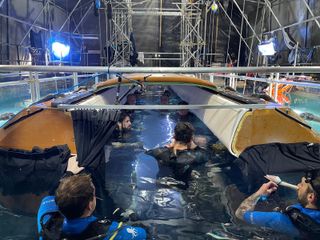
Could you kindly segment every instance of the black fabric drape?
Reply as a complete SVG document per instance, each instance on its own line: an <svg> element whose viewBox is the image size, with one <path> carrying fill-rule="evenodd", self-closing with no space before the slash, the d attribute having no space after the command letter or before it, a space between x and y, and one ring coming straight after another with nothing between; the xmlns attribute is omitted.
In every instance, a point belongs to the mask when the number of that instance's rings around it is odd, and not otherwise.
<svg viewBox="0 0 320 240"><path fill-rule="evenodd" d="M77 151L77 157L79 164L87 169L96 169L100 164L101 160L101 156L103 148L106 143L111 136L114 130L120 114L120 111L108 110L77 110L71 112L73 121L75 139Z"/></svg>
<svg viewBox="0 0 320 240"><path fill-rule="evenodd" d="M292 143L288 144L278 143L265 144L252 146L248 148L235 160L235 164L239 167L245 181L259 184L264 180L263 176L267 174L277 174L297 172L301 172L314 169L320 169L320 150L319 143L312 144L304 142L305 143Z"/></svg>
<svg viewBox="0 0 320 240"><path fill-rule="evenodd" d="M90 174L96 189L96 195L103 199L103 201L98 201L97 204L96 213L101 217L106 217L111 219L116 206L112 198L110 198L109 194L105 189L104 185L105 181L105 172L104 149L105 145L112 135L120 115L120 111L108 110L78 110L71 112L73 121L75 139L77 150L77 158L79 165L85 167L85 172Z"/></svg>
<svg viewBox="0 0 320 240"><path fill-rule="evenodd" d="M53 184L57 184L61 176L64 172L66 168L68 160L70 156L70 151L67 145L62 145L44 149L34 147L32 151L29 151L17 149L12 149L0 148L0 188L4 195L11 195L29 193L33 193L38 194L49 190Z"/></svg>

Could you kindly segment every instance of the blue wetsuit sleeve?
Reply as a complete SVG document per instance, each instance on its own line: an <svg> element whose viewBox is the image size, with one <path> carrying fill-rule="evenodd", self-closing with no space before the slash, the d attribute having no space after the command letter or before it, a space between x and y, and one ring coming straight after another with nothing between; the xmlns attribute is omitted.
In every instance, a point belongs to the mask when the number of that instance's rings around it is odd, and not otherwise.
<svg viewBox="0 0 320 240"><path fill-rule="evenodd" d="M37 216L37 223L38 233L40 234L42 230L42 227L41 222L45 223L49 220L51 216L50 213L58 212L58 207L55 202L55 197L53 196L47 196L43 198L38 211ZM38 238L41 239L42 239L42 237Z"/></svg>
<svg viewBox="0 0 320 240"><path fill-rule="evenodd" d="M251 211L247 211L244 215L244 220L248 223L262 227L264 227L269 228L275 231L290 235L290 236L297 237L299 236L299 231L295 227L288 216L282 213L278 212L265 212Z"/></svg>

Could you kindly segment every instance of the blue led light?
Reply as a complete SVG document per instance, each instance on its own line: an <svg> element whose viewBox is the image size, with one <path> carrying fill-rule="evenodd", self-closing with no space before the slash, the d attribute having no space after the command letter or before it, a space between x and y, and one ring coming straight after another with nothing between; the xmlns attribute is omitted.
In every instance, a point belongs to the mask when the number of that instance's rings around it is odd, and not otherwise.
<svg viewBox="0 0 320 240"><path fill-rule="evenodd" d="M57 41L52 43L52 51L55 57L60 58L64 58L69 55L70 51L70 46L68 45L62 44L64 43L58 42Z"/></svg>

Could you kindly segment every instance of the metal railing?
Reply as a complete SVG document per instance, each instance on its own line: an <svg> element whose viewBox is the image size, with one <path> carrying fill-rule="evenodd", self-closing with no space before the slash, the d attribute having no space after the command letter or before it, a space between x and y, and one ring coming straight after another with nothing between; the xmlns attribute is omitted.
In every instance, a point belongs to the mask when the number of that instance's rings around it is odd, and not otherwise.
<svg viewBox="0 0 320 240"><path fill-rule="evenodd" d="M228 67L129 67L87 66L28 66L6 65L0 65L0 72L17 72L21 71L36 72L70 72L93 73L182 73L186 74L197 73L320 73L320 66L294 67L234 67L236 68Z"/></svg>
<svg viewBox="0 0 320 240"><path fill-rule="evenodd" d="M101 74L110 74L135 73L148 74L152 73L171 74L197 74L208 73L212 76L215 76L224 79L228 78L232 80L229 83L231 87L236 88L238 80L246 80L262 82L268 82L270 85L275 84L275 91L276 93L278 84L287 84L310 88L320 88L320 83L314 82L283 81L279 79L280 74L299 73L303 74L310 73L320 73L320 66L296 67L239 67L235 68L227 67L115 67L93 66L36 66L0 65L0 72L4 72L7 74L18 73L22 74L29 73L29 75L25 80L6 82L0 82L0 87L26 84L30 85L32 102L40 99L40 83L59 80L73 79L74 90L76 90L78 86L78 78L95 78L95 83L99 82L98 75ZM72 73L71 75L56 77L50 77L40 78L38 73L49 73L47 72ZM251 77L240 75L245 73L261 73L270 75L270 77ZM95 73L93 74L78 74L80 73Z"/></svg>

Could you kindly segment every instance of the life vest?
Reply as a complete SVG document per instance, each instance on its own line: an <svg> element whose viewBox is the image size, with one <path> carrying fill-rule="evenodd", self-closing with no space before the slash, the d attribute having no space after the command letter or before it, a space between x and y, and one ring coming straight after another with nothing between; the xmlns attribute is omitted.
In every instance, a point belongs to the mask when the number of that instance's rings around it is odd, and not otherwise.
<svg viewBox="0 0 320 240"><path fill-rule="evenodd" d="M85 218L80 218L72 220L68 220L59 212L58 207L55 202L55 196L47 196L42 201L38 212L37 221L39 237L39 240L82 240L89 239L120 240L125 239L142 240L146 239L146 231L142 228L124 225L120 221L120 223L114 221L112 222L108 220L98 220L96 217L92 216Z"/></svg>
<svg viewBox="0 0 320 240"><path fill-rule="evenodd" d="M276 102L280 103L281 104L289 104L290 102L290 98L288 97L288 93L290 92L293 87L293 85L282 84L278 84L277 97ZM272 86L271 96L274 97L275 97L275 85Z"/></svg>
<svg viewBox="0 0 320 240"><path fill-rule="evenodd" d="M294 204L296 205L289 206L284 212L290 219L294 225L299 231L301 235L302 238L311 239L315 239L320 237L320 211L318 210L308 209L304 208L301 204Z"/></svg>

